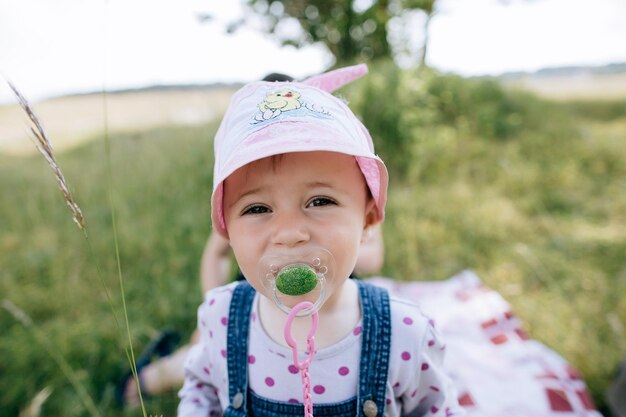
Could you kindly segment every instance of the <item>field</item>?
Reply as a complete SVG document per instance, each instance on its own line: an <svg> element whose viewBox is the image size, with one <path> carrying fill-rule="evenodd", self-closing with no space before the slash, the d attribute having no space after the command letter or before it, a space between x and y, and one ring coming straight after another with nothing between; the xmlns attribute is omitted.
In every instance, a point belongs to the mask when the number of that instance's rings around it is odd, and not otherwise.
<svg viewBox="0 0 626 417"><path fill-rule="evenodd" d="M509 301L532 337L555 349L583 373L598 406L604 410L604 392L617 364L626 352L626 167L626 98L548 101L529 94L505 89L492 82L395 70L383 66L373 69L367 81L343 91L371 129L383 158L389 162L392 178L385 227L386 262L382 274L404 280L442 280L464 269L471 269ZM186 338L193 330L196 307L200 301L198 271L201 250L210 231L209 205L212 175L212 140L228 91L215 97L202 92L192 116L159 121L157 96L109 96L111 186L102 131L101 97L76 97L66 100L67 110L44 112L48 103L35 104L59 149L58 160L86 218L88 239L74 226L45 160L25 148L33 145L15 132L11 145L0 151L0 303L0 325L3 329L0 350L0 416L19 415L43 389L49 394L41 407L40 416L141 415L139 411L122 413L112 408L114 382L128 367L120 285L112 229L113 214L117 223L124 294L135 351L140 351L162 327L174 327ZM175 393L147 401L149 415L175 416ZM24 119L15 109L0 108L1 132L16 131L7 120ZM87 134L71 130L88 121ZM379 107L381 96L397 105Z"/></svg>
<svg viewBox="0 0 626 417"><path fill-rule="evenodd" d="M626 97L626 73L622 72L617 73L601 74L589 72L575 73L577 74L563 75L524 76L515 79L507 80L506 84L512 87L522 88L528 90L546 98L560 101L583 100L602 100L606 101L615 100L620 100Z"/></svg>
<svg viewBox="0 0 626 417"><path fill-rule="evenodd" d="M147 129L165 125L193 125L204 124L221 115L228 103L234 88L217 86L188 89L174 89L121 92L107 95L107 115L108 129L115 132L127 132ZM104 112L103 97L100 93L53 98L36 104L36 111L54 143L55 149L61 151L80 144L101 134L104 128ZM17 105L0 105L0 153L15 155L22 155L31 153L35 150L26 134L25 115Z"/></svg>

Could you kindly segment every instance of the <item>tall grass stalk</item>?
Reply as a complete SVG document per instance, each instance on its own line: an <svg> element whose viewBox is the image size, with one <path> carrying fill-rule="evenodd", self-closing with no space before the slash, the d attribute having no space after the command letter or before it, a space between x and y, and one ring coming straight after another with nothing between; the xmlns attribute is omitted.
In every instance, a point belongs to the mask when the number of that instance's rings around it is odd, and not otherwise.
<svg viewBox="0 0 626 417"><path fill-rule="evenodd" d="M30 316L8 299L3 299L1 304L6 311L13 316L15 320L22 324L25 328L29 330L38 343L45 348L47 352L61 370L64 375L72 385L81 401L92 417L97 416L102 417L94 402L84 386L81 382L73 369L53 343L48 339L44 332L39 329L34 323Z"/></svg>
<svg viewBox="0 0 626 417"><path fill-rule="evenodd" d="M107 184L109 204L114 242L116 259L118 278L121 296L128 347L125 351L131 370L138 394L143 417L147 417L147 414L144 403L137 371L128 316L124 286L124 282L121 265L116 216L113 200L113 179L111 161L111 151L108 119L108 104L106 68L108 60L106 46L103 50L103 74L102 91L101 95L102 99L103 119L103 135L105 148L105 152L107 176ZM103 39L107 39L107 25L108 1L105 0L103 7L104 18L103 33Z"/></svg>
<svg viewBox="0 0 626 417"><path fill-rule="evenodd" d="M82 211L76 202L68 186L62 171L54 155L52 143L45 130L43 125L26 98L11 82L7 81L22 108L31 122L30 130L34 137L33 141L37 149L43 156L51 168L64 199L72 214L72 218L74 222L82 232L88 247L90 257L96 266L97 274L105 292L117 328L121 330L120 322L115 312L112 298L104 280L87 232L87 226ZM147 416L141 392L133 349L125 297L123 277L121 265L118 234L113 199L112 174L108 125L108 117L106 89L103 88L104 139L106 152L108 189L109 203L111 214L118 277L122 301L125 329L129 347L124 349L131 368L135 383L138 389L143 417ZM81 390L80 396L88 396L89 402L83 401L88 407L92 415L100 415L86 390L75 377L70 367L58 351L49 349L50 341L46 344L47 350L59 365L74 387ZM35 329L32 320L25 314L14 316L29 320L20 320L23 324ZM42 332L38 331L38 340L47 340ZM22 311L13 309L8 311L13 313ZM92 408L97 411L93 414Z"/></svg>
<svg viewBox="0 0 626 417"><path fill-rule="evenodd" d="M129 323L124 286L124 282L121 265L116 215L113 199L113 179L111 159L111 151L108 118L108 98L107 89L106 66L108 61L106 48L103 49L103 76L102 91L101 95L102 99L103 119L103 134L105 149L109 206L111 214L111 221L114 240L117 270L125 324L128 347L125 351L130 366L134 381L136 386L143 417L147 417L147 414L144 402L137 369ZM104 5L105 23L103 27L103 38L107 40L107 19L108 1L104 1Z"/></svg>

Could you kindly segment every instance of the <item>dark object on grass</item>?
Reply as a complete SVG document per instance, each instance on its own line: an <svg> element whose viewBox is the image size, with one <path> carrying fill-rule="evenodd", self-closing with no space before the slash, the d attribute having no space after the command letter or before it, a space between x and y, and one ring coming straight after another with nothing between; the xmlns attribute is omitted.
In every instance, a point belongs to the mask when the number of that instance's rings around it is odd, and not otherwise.
<svg viewBox="0 0 626 417"><path fill-rule="evenodd" d="M180 341L180 336L176 331L169 329L165 329L160 332L144 349L136 362L136 369L139 381L139 387L143 399L148 398L149 394L143 389L141 378L141 370L155 359L164 357L172 353ZM131 369L117 382L115 389L115 403L119 408L123 408L125 404L125 394L128 383L134 376Z"/></svg>
<svg viewBox="0 0 626 417"><path fill-rule="evenodd" d="M611 411L615 417L626 417L626 358L617 370L616 375L607 393L607 401Z"/></svg>

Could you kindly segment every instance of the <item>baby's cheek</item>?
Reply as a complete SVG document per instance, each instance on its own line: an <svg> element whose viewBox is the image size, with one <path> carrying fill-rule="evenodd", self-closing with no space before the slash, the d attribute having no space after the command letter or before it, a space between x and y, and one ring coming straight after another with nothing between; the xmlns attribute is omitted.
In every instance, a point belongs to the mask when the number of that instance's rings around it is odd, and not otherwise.
<svg viewBox="0 0 626 417"><path fill-rule="evenodd" d="M259 273L256 266L251 266L249 265L245 266L239 263L239 267L246 280L256 289L259 285L260 284L259 279Z"/></svg>
<svg viewBox="0 0 626 417"><path fill-rule="evenodd" d="M344 251L340 256L336 256L336 275L335 279L347 278L354 270L358 254L358 251L349 250L351 251Z"/></svg>
<svg viewBox="0 0 626 417"><path fill-rule="evenodd" d="M236 257L237 266L238 266L245 279L258 291L258 287L261 285L260 281L258 267L258 259L253 259L249 258L239 259Z"/></svg>

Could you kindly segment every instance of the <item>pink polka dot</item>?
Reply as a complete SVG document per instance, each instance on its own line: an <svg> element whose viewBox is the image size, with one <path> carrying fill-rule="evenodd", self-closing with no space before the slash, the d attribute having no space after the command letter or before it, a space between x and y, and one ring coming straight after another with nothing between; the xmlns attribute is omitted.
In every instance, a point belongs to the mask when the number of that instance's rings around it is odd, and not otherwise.
<svg viewBox="0 0 626 417"><path fill-rule="evenodd" d="M271 387L275 385L275 381L271 377L267 377L266 379L265 377L265 384L270 387Z"/></svg>
<svg viewBox="0 0 626 417"><path fill-rule="evenodd" d="M393 386L393 388L398 388L400 386L399 382L396 382Z"/></svg>
<svg viewBox="0 0 626 417"><path fill-rule="evenodd" d="M403 320L404 323L408 325L409 325L413 324L413 320L409 317L405 317Z"/></svg>
<svg viewBox="0 0 626 417"><path fill-rule="evenodd" d="M215 303L215 299L211 299L209 302L210 307L211 306Z"/></svg>
<svg viewBox="0 0 626 417"><path fill-rule="evenodd" d="M323 394L325 391L325 387L321 385L316 385L315 387L314 385L313 391L317 394Z"/></svg>
<svg viewBox="0 0 626 417"><path fill-rule="evenodd" d="M290 403L296 403L296 404L300 402L296 399L292 398L287 401Z"/></svg>
<svg viewBox="0 0 626 417"><path fill-rule="evenodd" d="M192 401L192 403L199 404L200 402L199 398L193 398Z"/></svg>
<svg viewBox="0 0 626 417"><path fill-rule="evenodd" d="M212 338L213 338L213 332L211 331L209 331L209 337Z"/></svg>
<svg viewBox="0 0 626 417"><path fill-rule="evenodd" d="M202 389L204 386L205 385L201 382L199 382L196 384L196 388L198 389Z"/></svg>
<svg viewBox="0 0 626 417"><path fill-rule="evenodd" d="M410 396L412 397L410 398L414 398L415 397L417 393L417 389L413 391Z"/></svg>
<svg viewBox="0 0 626 417"><path fill-rule="evenodd" d="M256 359L254 355L249 355L248 358L248 363L250 364L254 364L256 361Z"/></svg>
<svg viewBox="0 0 626 417"><path fill-rule="evenodd" d="M353 333L356 337L357 336L362 332L362 328L361 326L357 326L353 331Z"/></svg>
<svg viewBox="0 0 626 417"><path fill-rule="evenodd" d="M435 340L429 340L428 342L428 346L431 347L435 344Z"/></svg>
<svg viewBox="0 0 626 417"><path fill-rule="evenodd" d="M421 367L421 371L422 370L424 371L429 369L429 364L427 363L422 363Z"/></svg>
<svg viewBox="0 0 626 417"><path fill-rule="evenodd" d="M341 366L338 371L339 375L344 376L348 375L349 373L349 368L344 366Z"/></svg>
<svg viewBox="0 0 626 417"><path fill-rule="evenodd" d="M252 312L251 315L251 319L252 321L256 321L257 316L255 312Z"/></svg>
<svg viewBox="0 0 626 417"><path fill-rule="evenodd" d="M221 321L222 325L226 326L228 323L228 318L226 317L222 317L220 321Z"/></svg>
<svg viewBox="0 0 626 417"><path fill-rule="evenodd" d="M389 405L392 403L391 399L387 398L386 400L386 404Z"/></svg>
<svg viewBox="0 0 626 417"><path fill-rule="evenodd" d="M432 406L430 411L434 414L437 413L439 409L437 407L433 406Z"/></svg>
<svg viewBox="0 0 626 417"><path fill-rule="evenodd" d="M220 352L222 357L225 358L226 358L227 354L226 356L226 352L223 348Z"/></svg>
<svg viewBox="0 0 626 417"><path fill-rule="evenodd" d="M437 392L441 391L440 390L438 387L434 386L430 386L430 388L429 386L430 390Z"/></svg>
<svg viewBox="0 0 626 417"><path fill-rule="evenodd" d="M433 327L435 327L435 321L433 319L429 319L428 323Z"/></svg>
<svg viewBox="0 0 626 417"><path fill-rule="evenodd" d="M204 320L201 320L201 326L204 327L206 326L206 324Z"/></svg>
<svg viewBox="0 0 626 417"><path fill-rule="evenodd" d="M407 361L411 359L411 354L409 352L405 351L406 352L402 352L401 357L404 361Z"/></svg>
<svg viewBox="0 0 626 417"><path fill-rule="evenodd" d="M299 371L299 370L295 365L291 364L288 368L289 372L293 374L297 374Z"/></svg>
<svg viewBox="0 0 626 417"><path fill-rule="evenodd" d="M203 370L207 375L210 375L210 370L206 367L204 367Z"/></svg>

